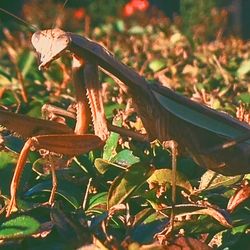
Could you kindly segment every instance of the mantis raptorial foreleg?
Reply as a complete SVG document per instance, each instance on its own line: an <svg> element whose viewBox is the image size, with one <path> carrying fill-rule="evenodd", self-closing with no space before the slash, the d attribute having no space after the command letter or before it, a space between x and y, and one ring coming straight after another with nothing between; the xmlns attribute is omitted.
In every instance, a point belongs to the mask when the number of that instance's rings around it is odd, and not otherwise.
<svg viewBox="0 0 250 250"><path fill-rule="evenodd" d="M115 132L119 134L124 137L128 137L132 138L137 141L148 143L149 142L148 137L146 134L141 134L131 130L122 127L118 127L112 124L107 121L107 126L109 131ZM47 104L44 104L42 108L42 113L43 113L45 117L62 116L77 120L76 119L76 111L62 109L62 108Z"/></svg>
<svg viewBox="0 0 250 250"><path fill-rule="evenodd" d="M30 138L26 142L20 154L15 170L10 189L11 197L6 216L9 216L14 207L16 207L16 196L17 190L22 172L25 164L27 160L28 154L31 148L33 147L37 149L45 149L56 153L65 155L70 157L79 155L85 153L102 146L104 142L100 138L94 135L79 135L71 134L73 135L63 134L59 134L57 135L42 135Z"/></svg>
<svg viewBox="0 0 250 250"><path fill-rule="evenodd" d="M25 144L20 154L11 184L11 198L7 213L8 217L15 206L16 208L16 194L21 174L31 148L33 147L37 149L45 149L59 154L63 154L72 157L89 151L92 149L97 148L103 145L104 140L106 140L108 134L106 126L106 120L104 116L100 116L99 113L104 114L102 100L98 95L100 91L96 94L95 90L98 83L98 76L96 71L97 67L90 65L86 66L87 70L85 74L85 62L74 58L73 63L73 79L76 95L76 103L77 107L75 133L74 135L40 135L30 138ZM91 104L95 103L94 109L96 112L94 119L99 121L99 129L97 133L100 137L92 135L87 135L85 134L88 128L90 121L90 111L87 100L86 95L87 94ZM52 203L54 198L57 184L54 169L52 175L53 181L53 185L49 203ZM83 85L84 77L86 78L85 83L90 85L94 84L93 90L90 89L89 93L87 93ZM104 130L100 129L104 127Z"/></svg>
<svg viewBox="0 0 250 250"><path fill-rule="evenodd" d="M74 86L75 91L76 107L76 120L75 131L73 131L77 134L83 134L87 131L89 123L90 123L91 119L91 115L90 110L86 96L86 88L84 88L84 69L85 65L84 61L79 60L74 57L73 56L72 71L72 82Z"/></svg>

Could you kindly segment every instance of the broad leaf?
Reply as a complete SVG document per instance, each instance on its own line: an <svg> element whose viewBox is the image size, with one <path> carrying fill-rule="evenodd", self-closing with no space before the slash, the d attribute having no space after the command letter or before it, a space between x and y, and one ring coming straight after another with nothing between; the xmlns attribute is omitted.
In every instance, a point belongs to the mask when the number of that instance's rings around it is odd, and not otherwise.
<svg viewBox="0 0 250 250"><path fill-rule="evenodd" d="M121 169L125 170L124 169L126 168L119 166L121 165L116 164L106 160L104 160L100 158L96 158L94 164L98 171L102 174L103 174L110 169L118 168Z"/></svg>
<svg viewBox="0 0 250 250"><path fill-rule="evenodd" d="M243 77L250 71L250 60L244 60L241 64L237 71L237 73L238 77L242 78Z"/></svg>
<svg viewBox="0 0 250 250"><path fill-rule="evenodd" d="M180 205L175 205L175 213L176 217L180 216L189 215L187 216L196 215L206 215L210 216L216 220L222 225L227 228L231 228L232 227L232 223L228 213L225 210L221 209L216 209L210 206L191 204L178 204ZM166 214L170 215L172 207L170 205L168 208L163 210Z"/></svg>
<svg viewBox="0 0 250 250"><path fill-rule="evenodd" d="M57 194L61 196L63 198L76 209L79 208L80 204L81 194L82 194L80 189L68 182L67 183L64 179L63 184L62 181L58 180L58 187L56 193ZM25 193L26 196L31 196L36 194L40 192L45 192L50 193L52 188L52 184L51 181L43 181L34 186Z"/></svg>
<svg viewBox="0 0 250 250"><path fill-rule="evenodd" d="M151 167L147 166L143 166L139 164L134 164L136 165L133 165L123 173L120 176L116 177L111 186L108 193L108 209L116 205L124 202L127 198L131 197L134 192L148 179L151 174L153 170Z"/></svg>
<svg viewBox="0 0 250 250"><path fill-rule="evenodd" d="M232 185L240 181L243 177L242 175L232 176L224 176L215 172L211 170L209 170L205 172L205 173L201 178L200 184L199 186L199 190L196 190L195 193L199 193L203 191L206 191L214 189L220 187L227 187Z"/></svg>
<svg viewBox="0 0 250 250"><path fill-rule="evenodd" d="M121 151L112 159L112 162L116 163L123 166L130 166L134 164L139 162L141 160L136 156L134 156L132 151L125 149Z"/></svg>
<svg viewBox="0 0 250 250"><path fill-rule="evenodd" d="M151 176L147 181L150 183L155 183L161 186L162 185L166 185L164 184L168 183L172 184L172 170L168 169L157 169L159 170L155 170L154 172ZM181 173L177 172L176 173L176 185L184 189L189 192L192 192L193 189L191 184L190 183Z"/></svg>
<svg viewBox="0 0 250 250"><path fill-rule="evenodd" d="M104 147L103 154L103 159L105 160L109 160L116 155L116 148L118 143L119 137L120 137L118 133L112 132L111 131L109 138L108 138ZM120 127L122 122L121 119L114 119L112 124Z"/></svg>
<svg viewBox="0 0 250 250"><path fill-rule="evenodd" d="M37 232L40 226L39 222L33 218L29 216L20 216L15 218L14 218L4 222L0 225L0 239L8 239L23 238L33 234Z"/></svg>
<svg viewBox="0 0 250 250"><path fill-rule="evenodd" d="M101 192L103 193L100 193L93 195L90 199L88 203L88 208L86 212L94 211L95 210L103 206L104 206L106 207L107 203L107 193L105 192Z"/></svg>
<svg viewBox="0 0 250 250"><path fill-rule="evenodd" d="M154 60L149 63L149 68L154 72L156 72L160 70L166 66L166 65L165 61L161 60Z"/></svg>

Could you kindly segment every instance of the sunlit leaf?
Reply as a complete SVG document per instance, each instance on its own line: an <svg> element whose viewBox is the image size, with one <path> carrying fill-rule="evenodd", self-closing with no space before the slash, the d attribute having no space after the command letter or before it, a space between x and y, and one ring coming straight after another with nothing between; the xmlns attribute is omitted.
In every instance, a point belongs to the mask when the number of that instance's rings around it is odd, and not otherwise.
<svg viewBox="0 0 250 250"><path fill-rule="evenodd" d="M30 71L33 64L35 60L35 54L31 51L28 50L24 51L24 52L19 59L19 66L21 69L22 74L24 78L25 78L28 72Z"/></svg>
<svg viewBox="0 0 250 250"><path fill-rule="evenodd" d="M232 176L224 176L215 172L211 170L208 170L201 178L199 189L199 191L197 189L196 192L207 191L220 187L227 187L236 183L240 181L243 177L242 175Z"/></svg>
<svg viewBox="0 0 250 250"><path fill-rule="evenodd" d="M126 149L121 151L112 159L112 162L114 162L122 166L129 166L139 162L140 160L137 156L133 155L133 152L129 150Z"/></svg>
<svg viewBox="0 0 250 250"><path fill-rule="evenodd" d="M168 169L158 169L154 171L154 172L147 181L150 183L155 183L161 186L162 185L166 185L164 184L168 183L172 184L172 170ZM185 176L184 177L181 173L177 172L176 175L176 185L184 189L189 192L192 192L193 189L192 186Z"/></svg>
<svg viewBox="0 0 250 250"><path fill-rule="evenodd" d="M0 170L4 169L4 168L8 167L8 164L12 164L16 163L18 155L14 153L1 151L0 154L0 160L1 158L0 165Z"/></svg>
<svg viewBox="0 0 250 250"><path fill-rule="evenodd" d="M124 21L120 19L121 20L117 20L115 24L115 26L117 30L117 31L122 32L126 31L125 30L125 26Z"/></svg>
<svg viewBox="0 0 250 250"><path fill-rule="evenodd" d="M118 143L119 137L120 137L118 133L112 132L111 131L109 138L107 140L103 150L103 159L106 160L111 160L109 159L113 158L116 153L116 148ZM113 125L118 126L120 127L122 122L121 119L114 119L113 121Z"/></svg>
<svg viewBox="0 0 250 250"><path fill-rule="evenodd" d="M250 198L250 185L248 182L245 186L244 184L240 189L238 189L235 193L230 199L227 206L227 210L231 212L233 212L237 206L238 206L246 200Z"/></svg>
<svg viewBox="0 0 250 250"><path fill-rule="evenodd" d="M98 171L102 174L103 174L107 171L114 168L124 169L124 167L122 167L119 165L106 160L104 160L100 158L96 158L94 164Z"/></svg>
<svg viewBox="0 0 250 250"><path fill-rule="evenodd" d="M157 72L158 71L166 66L166 62L163 60L154 60L149 63L149 67L153 72Z"/></svg>
<svg viewBox="0 0 250 250"><path fill-rule="evenodd" d="M249 104L250 102L250 94L248 92L244 92L240 94L236 97L236 100L240 101L244 103Z"/></svg>
<svg viewBox="0 0 250 250"><path fill-rule="evenodd" d="M14 218L4 222L0 225L0 239L8 239L23 238L33 234L37 232L40 226L39 222L33 218L29 216L20 216L15 218Z"/></svg>
<svg viewBox="0 0 250 250"><path fill-rule="evenodd" d="M110 208L115 205L119 204L123 202L129 197L148 179L151 174L153 169L152 168L148 166L143 166L138 163L132 166L119 176L115 178L109 190L108 195L108 208Z"/></svg>
<svg viewBox="0 0 250 250"><path fill-rule="evenodd" d="M241 64L237 71L238 78L239 76L240 78L245 76L250 70L250 60L244 60Z"/></svg>
<svg viewBox="0 0 250 250"><path fill-rule="evenodd" d="M101 206L105 206L106 208L107 202L107 192L103 192L96 194L91 197L88 203L88 207L87 211L89 211L95 209L95 208Z"/></svg>
<svg viewBox="0 0 250 250"><path fill-rule="evenodd" d="M139 26L135 26L131 27L128 31L129 34L137 34L135 35L143 34L145 30L143 27Z"/></svg>
<svg viewBox="0 0 250 250"><path fill-rule="evenodd" d="M222 225L227 228L231 228L232 227L232 223L229 215L225 210L221 209L214 208L210 206L201 205L197 204L177 204L179 205L175 205L175 215L178 216L189 215L187 216L196 215L206 215L210 216L216 220ZM171 211L171 206L163 210L166 214L170 215Z"/></svg>

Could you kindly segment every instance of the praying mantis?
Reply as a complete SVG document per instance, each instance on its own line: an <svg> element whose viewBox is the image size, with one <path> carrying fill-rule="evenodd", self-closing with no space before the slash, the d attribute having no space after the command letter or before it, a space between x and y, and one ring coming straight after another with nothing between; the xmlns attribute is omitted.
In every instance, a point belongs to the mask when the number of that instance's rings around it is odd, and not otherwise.
<svg viewBox="0 0 250 250"><path fill-rule="evenodd" d="M180 95L165 87L154 84L149 85L145 79L130 68L120 62L107 50L99 44L84 37L58 29L51 29L43 31L37 31L32 37L32 43L38 53L40 61L39 69L47 68L52 61L61 56L64 52L69 51L74 54L73 65L73 77L77 95L77 121L75 129L75 134L65 126L51 121L35 120L32 123L36 132L25 135L28 139L20 155L11 186L11 201L7 212L8 216L16 205L16 192L22 170L30 148L34 146L70 156L81 154L102 146L108 136L108 125L105 118L98 80L98 66L113 75L121 88L132 98L135 105L145 127L149 141L157 139L162 142L173 140L178 143L178 152L190 155L199 165L226 175L236 175L250 172L249 158L250 146L249 136L250 126L228 116L196 103ZM9 121L20 117L15 115L8 117L9 113L1 111L1 124L23 135L24 131L20 127L20 131ZM90 120L90 112L93 120L95 135L85 134ZM87 89L80 83L84 78ZM228 142L232 144L224 149L223 145ZM36 127L44 124L42 132ZM244 138L237 143L231 143L239 138ZM90 100L86 101L85 95ZM176 156L176 149L173 155ZM174 149L177 144L173 144Z"/></svg>
<svg viewBox="0 0 250 250"><path fill-rule="evenodd" d="M145 79L127 66L115 59L113 55L101 45L82 36L71 33L58 29L51 29L53 30L38 31L32 35L32 43L39 55L40 62L39 69L49 67L50 63L61 55L66 51L72 52L76 57L92 63L98 65L106 71L110 73L116 78L119 85L133 100L147 132L150 141L157 139L163 141L175 140L178 144L178 148L180 152L187 153L200 165L207 168L226 175L236 175L250 172L249 157L250 143L249 139L250 126L239 121L231 117L194 102L180 95L165 87L160 86L156 84L148 84ZM238 143L236 143L225 149L210 150L218 145L235 140L240 137L244 138ZM95 85L96 91L99 87ZM47 43L47 47L42 45Z"/></svg>
<svg viewBox="0 0 250 250"><path fill-rule="evenodd" d="M170 218L170 227L159 234L169 234L174 227L175 181L177 146L180 153L186 153L191 156L198 165L202 166L224 175L233 175L250 173L250 142L249 138L250 126L239 121L231 117L196 103L184 97L165 87L154 84L149 85L145 79L130 68L117 60L108 50L99 44L85 37L71 33L58 29L39 31L33 34L32 39L32 43L39 56L40 62L39 69L49 67L51 62L67 51L71 52L78 58L82 59L82 66L87 61L94 67L99 66L107 72L114 76L116 83L131 97L146 130L149 142L155 139L161 140L164 146L171 149L172 153L172 210ZM96 81L91 81L95 85L91 85L91 90L99 92L99 86ZM97 114L94 103L90 102L92 114ZM105 114L99 114L103 119ZM43 46L43 44L50 44L50 46ZM93 122L95 125L95 119L93 115ZM97 92L94 96L100 96ZM98 110L102 112L103 108ZM94 131L98 134L98 130Z"/></svg>

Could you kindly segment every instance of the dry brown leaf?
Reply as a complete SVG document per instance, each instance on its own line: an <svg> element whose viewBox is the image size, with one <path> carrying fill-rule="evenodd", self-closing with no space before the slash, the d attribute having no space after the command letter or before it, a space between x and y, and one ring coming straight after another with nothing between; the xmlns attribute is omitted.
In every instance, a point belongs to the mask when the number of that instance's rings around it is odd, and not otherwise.
<svg viewBox="0 0 250 250"><path fill-rule="evenodd" d="M244 185L239 189L235 192L235 193L230 199L227 206L227 209L230 213L234 211L236 208L238 206L247 199L249 199L250 197L250 183L246 183L246 185Z"/></svg>
<svg viewBox="0 0 250 250"><path fill-rule="evenodd" d="M179 237L171 244L165 248L163 249L168 250L209 250L213 249L211 248L207 245L205 243L193 238L188 237L188 238L183 237Z"/></svg>

